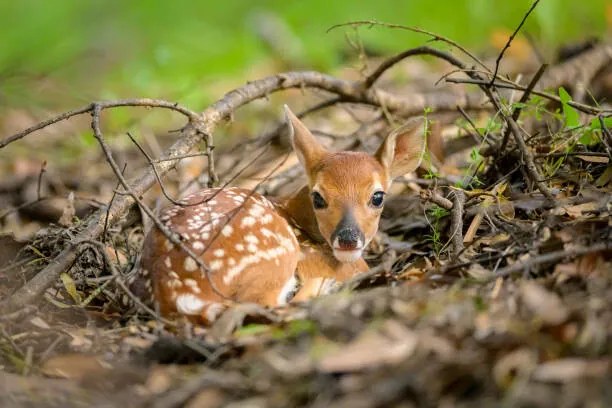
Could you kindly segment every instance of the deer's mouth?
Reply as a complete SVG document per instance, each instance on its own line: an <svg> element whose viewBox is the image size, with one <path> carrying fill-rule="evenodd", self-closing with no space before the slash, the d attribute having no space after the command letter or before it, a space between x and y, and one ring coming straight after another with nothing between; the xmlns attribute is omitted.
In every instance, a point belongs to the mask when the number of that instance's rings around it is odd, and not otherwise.
<svg viewBox="0 0 612 408"><path fill-rule="evenodd" d="M333 251L334 256L338 261L346 263L351 263L356 261L362 257L363 249L355 249L351 250L335 248L334 246Z"/></svg>
<svg viewBox="0 0 612 408"><path fill-rule="evenodd" d="M361 258L364 248L364 243L362 239L358 239L354 241L349 241L349 242L336 238L332 245L333 253L336 259L342 262L354 262Z"/></svg>

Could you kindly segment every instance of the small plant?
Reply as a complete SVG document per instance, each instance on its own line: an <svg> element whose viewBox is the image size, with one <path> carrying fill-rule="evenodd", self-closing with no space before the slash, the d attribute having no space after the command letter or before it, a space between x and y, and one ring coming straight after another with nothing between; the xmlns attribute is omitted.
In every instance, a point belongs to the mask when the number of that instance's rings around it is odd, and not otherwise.
<svg viewBox="0 0 612 408"><path fill-rule="evenodd" d="M437 205L434 205L426 211L426 217L431 229L431 234L426 235L427 240L432 243L433 249L436 255L439 256L444 246L441 240L441 230L440 225L442 218L446 217L449 213L449 211Z"/></svg>

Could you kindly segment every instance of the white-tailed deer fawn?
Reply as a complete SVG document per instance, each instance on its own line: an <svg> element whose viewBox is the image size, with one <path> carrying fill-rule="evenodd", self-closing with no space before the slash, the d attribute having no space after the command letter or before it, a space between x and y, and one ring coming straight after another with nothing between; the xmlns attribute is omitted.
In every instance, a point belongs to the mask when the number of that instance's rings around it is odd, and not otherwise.
<svg viewBox="0 0 612 408"><path fill-rule="evenodd" d="M239 188L206 189L186 197L181 204L163 210L159 218L198 257L199 263L178 246L173 245L159 229L153 227L145 239L140 275L136 285L158 304L160 313L165 316L184 315L202 323L212 322L229 302L253 302L268 306L276 306L317 296L330 279L341 282L368 268L361 255L377 231L385 195L394 177L413 171L419 165L425 144L425 125L422 119L411 121L388 136L373 156L362 152L330 152L320 144L306 127L286 106L285 112L294 150L307 175L308 185L288 199L269 199L259 194Z"/></svg>

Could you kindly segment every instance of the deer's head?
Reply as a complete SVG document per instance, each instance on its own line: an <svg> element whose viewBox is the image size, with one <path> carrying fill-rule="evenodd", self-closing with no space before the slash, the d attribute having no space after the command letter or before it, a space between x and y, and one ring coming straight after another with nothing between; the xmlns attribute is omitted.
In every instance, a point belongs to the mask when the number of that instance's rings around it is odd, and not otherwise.
<svg viewBox="0 0 612 408"><path fill-rule="evenodd" d="M323 147L302 122L285 105L285 111L290 133L292 145L307 175L312 204L319 230L332 249L335 257L342 262L353 262L360 258L364 250L376 233L386 194L394 178L415 170L420 163L425 147L425 121L421 119L413 119L387 136L374 155L361 152L332 152Z"/></svg>

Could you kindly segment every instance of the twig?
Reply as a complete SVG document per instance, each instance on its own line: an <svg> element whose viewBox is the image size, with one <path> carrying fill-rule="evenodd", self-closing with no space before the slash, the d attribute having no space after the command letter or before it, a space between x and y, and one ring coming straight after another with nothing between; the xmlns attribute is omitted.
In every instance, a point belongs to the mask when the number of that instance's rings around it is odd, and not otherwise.
<svg viewBox="0 0 612 408"><path fill-rule="evenodd" d="M386 23L373 20L360 20L358 21L353 21L334 25L327 30L327 33L337 28L347 26L357 26L366 25L371 27L376 25L389 28L406 30L430 36L433 41L442 41L458 49L471 58L475 62L482 67L488 72L491 70L477 57L462 46L454 41L438 34L416 27L411 27L398 24Z"/></svg>
<svg viewBox="0 0 612 408"><path fill-rule="evenodd" d="M494 278L502 276L508 276L517 272L528 271L535 265L557 261L568 258L573 258L591 253L603 251L608 251L612 249L612 241L606 241L604 242L600 242L587 247L579 246L566 250L566 249L528 258L527 260L519 261L514 264L501 269L495 272Z"/></svg>
<svg viewBox="0 0 612 408"><path fill-rule="evenodd" d="M106 101L94 102L84 107L72 111L66 112L30 127L25 130L0 141L0 149L17 140L21 139L29 134L59 122L81 114L92 112L97 105L101 110L118 107L155 107L173 110L182 114L190 120L194 120L200 117L198 114L188 109L183 107L176 103L161 100L144 98L138 99L131 99L112 101Z"/></svg>
<svg viewBox="0 0 612 408"><path fill-rule="evenodd" d="M102 240L106 242L106 237L108 229L109 212L115 198L117 194L117 192L116 191L120 184L120 182L118 181L110 200L107 206L106 205L106 210L104 222L104 228L102 234ZM124 174L127 167L127 163L125 163L123 168L120 174Z"/></svg>
<svg viewBox="0 0 612 408"><path fill-rule="evenodd" d="M451 230L452 236L451 236L453 251L453 256L456 260L464 249L463 240L463 209L466 199L465 193L459 189L453 189L453 203L451 211Z"/></svg>
<svg viewBox="0 0 612 408"><path fill-rule="evenodd" d="M394 65L406 58L418 55L429 55L437 57L446 61L455 66L465 66L462 62L450 54L427 46L424 46L415 48L404 51L382 62L373 73L366 78L363 85L367 88L371 87L379 78L383 73Z"/></svg>
<svg viewBox="0 0 612 408"><path fill-rule="evenodd" d="M564 157L574 156L597 157L609 157L609 153L599 152L582 152L578 151L576 152L553 152L537 154L533 157L539 158L546 157Z"/></svg>
<svg viewBox="0 0 612 408"><path fill-rule="evenodd" d="M331 292L336 293L341 292L347 290L353 290L363 282L374 277L382 272L385 272L386 266L384 263L378 265L373 268L369 269L368 271L362 272L354 276L350 279L345 282L336 289Z"/></svg>
<svg viewBox="0 0 612 408"><path fill-rule="evenodd" d="M566 102L571 106L580 111L592 115L597 115L603 113L608 113L612 112L612 109L602 109L577 102L573 100ZM484 86L488 85L489 81L484 79L464 78L448 78L444 81L451 83L464 84L485 85ZM500 78L498 76L498 81L495 82L494 86L498 88L519 90L526 91L527 87L522 86L506 79ZM561 103L561 99L557 96L546 92L536 90L532 90L531 93L538 96L560 103Z"/></svg>
<svg viewBox="0 0 612 408"><path fill-rule="evenodd" d="M342 102L344 100L340 97L335 97L325 100L302 111L296 114L297 117L301 119L313 113L326 108L337 104ZM277 139L283 130L286 129L286 124L284 120L276 126L274 130L266 134L261 137L257 138L255 142L260 146L272 141L272 140Z"/></svg>
<svg viewBox="0 0 612 408"><path fill-rule="evenodd" d="M480 143L481 141L481 137L480 132L475 124L471 118L468 114L463 108L459 107L457 109L461 115L468 123L472 129L472 131L466 130L472 137L476 143ZM483 139L486 140L490 145L490 143L486 137Z"/></svg>
<svg viewBox="0 0 612 408"><path fill-rule="evenodd" d="M542 76L546 70L548 65L546 64L542 64L534 76L525 90L519 101L522 104L526 103L530 96L535 86ZM510 128L511 127L507 126L504 132L501 143L497 151L497 157L499 157L506 147L510 133ZM518 120L522 111L522 107L519 105L514 108L512 115L513 120Z"/></svg>
<svg viewBox="0 0 612 408"><path fill-rule="evenodd" d="M199 391L207 387L218 387L225 388L234 392L245 387L248 381L237 373L232 372L228 373L222 373L217 370L212 370L208 368L202 368L192 378L182 382L180 387L172 389L161 395L155 397L150 406L153 408L168 408L181 407Z"/></svg>
<svg viewBox="0 0 612 408"><path fill-rule="evenodd" d="M135 139L130 132L127 132L127 135L140 152L144 155L148 163L151 167L159 185L163 195L170 202L175 205L182 206L187 206L174 199L169 195L163 182L151 157L144 149Z"/></svg>
<svg viewBox="0 0 612 408"><path fill-rule="evenodd" d="M39 201L42 199L41 194L42 182L43 176L46 171L46 167L47 163L45 159L41 166L41 168L38 176L37 185L37 201Z"/></svg>
<svg viewBox="0 0 612 408"><path fill-rule="evenodd" d="M535 0L529 9L523 17L521 21L512 34L499 54L496 60L495 67L491 80L489 87L493 86L498 73L500 63L506 51L510 46L513 40L520 30L526 21L529 16L538 4L540 0Z"/></svg>
<svg viewBox="0 0 612 408"><path fill-rule="evenodd" d="M90 240L85 240L78 243L78 246L85 245L89 245L97 248L98 252L103 258L105 266L109 269L117 284L126 295L139 307L157 320L167 325L175 326L173 322L166 319L161 316L141 301L128 287L125 283L123 277L109 257L104 244L98 241Z"/></svg>
<svg viewBox="0 0 612 408"><path fill-rule="evenodd" d="M535 163L532 153L529 150L524 139L523 139L520 128L514 119L503 112L500 103L498 99L492 99L492 102L497 106L500 113L504 118L512 133L521 153L522 154L526 169L532 181L546 198L547 199L552 202L554 200L554 196L550 192L543 182Z"/></svg>
<svg viewBox="0 0 612 408"><path fill-rule="evenodd" d="M606 125L604 119L601 115L599 115L598 120L600 124L602 133L602 137L601 139L608 154L608 155L612 161L612 135Z"/></svg>
<svg viewBox="0 0 612 408"><path fill-rule="evenodd" d="M425 201L429 201L447 210L451 210L453 207L453 202L450 200L442 196L435 191L431 190L421 190L420 194L420 198Z"/></svg>

